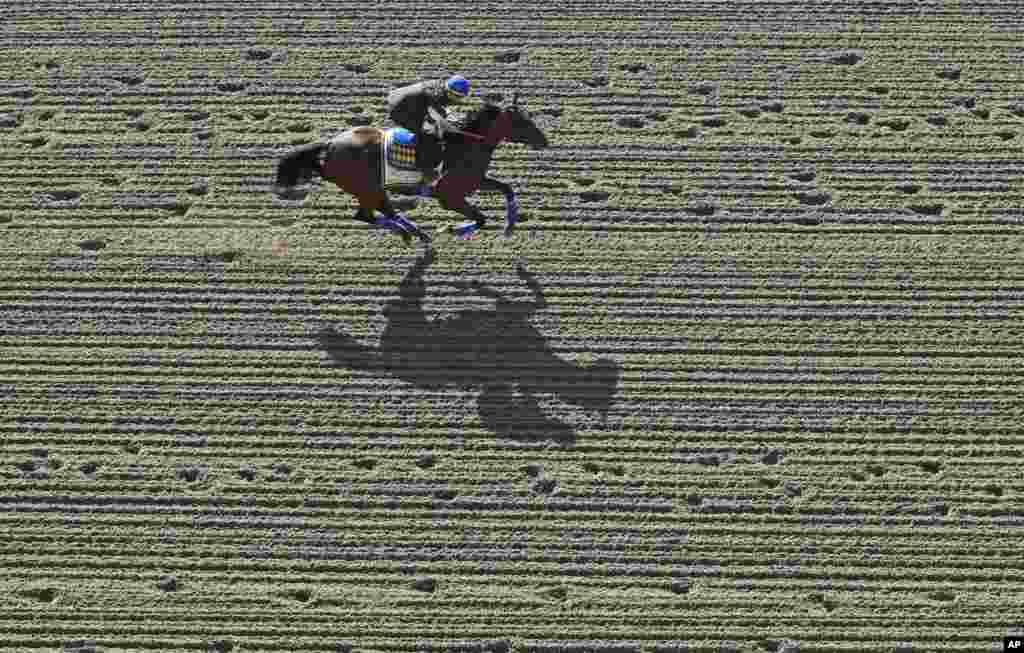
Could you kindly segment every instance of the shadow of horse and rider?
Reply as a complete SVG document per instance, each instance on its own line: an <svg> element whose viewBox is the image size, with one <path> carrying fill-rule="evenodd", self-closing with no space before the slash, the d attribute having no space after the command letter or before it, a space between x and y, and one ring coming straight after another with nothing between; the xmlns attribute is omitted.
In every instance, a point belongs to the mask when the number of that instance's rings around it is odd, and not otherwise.
<svg viewBox="0 0 1024 653"><path fill-rule="evenodd" d="M541 288L534 275L518 265L517 273L532 290L533 301L511 301L493 289L476 282L457 284L463 290L471 290L497 301L494 310L466 310L449 317L428 319L422 307L427 288L422 276L434 259L432 250L425 251L402 280L398 296L383 308L388 321L377 348L367 347L342 331L326 327L317 336L334 365L373 372L385 372L425 390L438 391L451 387L467 390L479 387L478 411L483 426L501 437L524 441L552 441L563 446L575 443L574 427L545 415L536 396L547 394L600 416L602 422L609 412L621 373L620 365L609 359L600 359L585 367L558 357L529 319L535 311L547 307Z"/></svg>

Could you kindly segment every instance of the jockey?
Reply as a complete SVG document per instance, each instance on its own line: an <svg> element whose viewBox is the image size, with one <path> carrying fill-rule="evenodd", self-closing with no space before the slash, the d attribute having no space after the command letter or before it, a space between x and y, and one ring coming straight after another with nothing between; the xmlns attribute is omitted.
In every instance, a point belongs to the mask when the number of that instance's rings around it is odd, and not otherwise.
<svg viewBox="0 0 1024 653"><path fill-rule="evenodd" d="M442 159L441 148L445 132L450 130L446 108L449 104L460 103L469 95L470 84L462 75L454 75L445 79L430 80L399 88L391 92L388 97L388 116L397 124L416 134L417 164L426 179L433 180L436 175L435 169Z"/></svg>

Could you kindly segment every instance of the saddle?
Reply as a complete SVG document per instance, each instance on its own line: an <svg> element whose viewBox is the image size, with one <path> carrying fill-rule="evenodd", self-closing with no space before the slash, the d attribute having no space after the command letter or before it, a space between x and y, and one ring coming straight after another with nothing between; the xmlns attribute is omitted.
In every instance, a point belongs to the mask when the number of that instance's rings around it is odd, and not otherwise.
<svg viewBox="0 0 1024 653"><path fill-rule="evenodd" d="M381 149L382 155L382 184L385 190L397 190L411 186L416 186L425 180L421 171L416 164L416 144L402 144L394 140L394 128L384 131L384 143Z"/></svg>

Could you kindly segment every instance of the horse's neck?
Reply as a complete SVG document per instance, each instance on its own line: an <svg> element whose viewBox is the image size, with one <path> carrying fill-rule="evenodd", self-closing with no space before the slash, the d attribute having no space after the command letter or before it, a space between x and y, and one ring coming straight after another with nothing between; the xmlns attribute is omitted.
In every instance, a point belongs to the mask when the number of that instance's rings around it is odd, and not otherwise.
<svg viewBox="0 0 1024 653"><path fill-rule="evenodd" d="M446 168L452 168L456 167L463 168L469 167L476 168L480 168L481 172L485 173L489 166L492 159L496 146L479 143L468 143L456 145L448 150L448 154L445 158L445 164ZM459 161L462 165L454 166L449 164ZM468 167L466 163L472 163Z"/></svg>

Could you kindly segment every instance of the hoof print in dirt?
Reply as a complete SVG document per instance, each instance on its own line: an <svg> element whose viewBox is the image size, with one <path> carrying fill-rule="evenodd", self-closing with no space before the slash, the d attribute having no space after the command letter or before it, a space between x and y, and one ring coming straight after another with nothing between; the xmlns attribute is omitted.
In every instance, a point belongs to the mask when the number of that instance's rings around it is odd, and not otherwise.
<svg viewBox="0 0 1024 653"><path fill-rule="evenodd" d="M713 215L716 212L717 208L714 204L706 201L696 201L683 208L684 211L692 215L705 217Z"/></svg>
<svg viewBox="0 0 1024 653"><path fill-rule="evenodd" d="M815 206L827 204L831 200L831 196L827 193L819 191L813 191L809 192L804 192L794 193L794 197L802 204Z"/></svg>
<svg viewBox="0 0 1024 653"><path fill-rule="evenodd" d="M910 210L921 215L933 216L937 216L941 215L944 209L944 205L941 203L922 203L920 204L914 204L907 206Z"/></svg>
<svg viewBox="0 0 1024 653"><path fill-rule="evenodd" d="M585 202L594 202L607 200L610 196L609 192L597 190L590 190L586 191L583 191L578 194L580 199Z"/></svg>
<svg viewBox="0 0 1024 653"><path fill-rule="evenodd" d="M113 77L114 80L126 86L136 86L141 84L146 80L142 75L132 74L128 74L126 75L121 75Z"/></svg>
<svg viewBox="0 0 1024 653"><path fill-rule="evenodd" d="M178 582L175 576L171 575L167 575L162 577L157 583L157 588L164 592L173 592L178 590Z"/></svg>
<svg viewBox="0 0 1024 653"><path fill-rule="evenodd" d="M704 81L691 85L688 90L688 93L698 95L709 96L715 92L716 88L713 83Z"/></svg>
<svg viewBox="0 0 1024 653"><path fill-rule="evenodd" d="M834 56L829 59L829 63L836 65L854 65L863 60L863 55L857 52L851 52L845 52Z"/></svg>
<svg viewBox="0 0 1024 653"><path fill-rule="evenodd" d="M245 58L249 61L265 61L270 59L273 55L273 50L266 48L251 48L246 51Z"/></svg>
<svg viewBox="0 0 1024 653"><path fill-rule="evenodd" d="M203 178L195 178L187 190L190 195L197 196L204 196L208 194L209 190L209 183L207 179Z"/></svg>
<svg viewBox="0 0 1024 653"><path fill-rule="evenodd" d="M428 593L432 593L436 591L437 584L435 579L428 577L422 577L413 581L412 586L415 590Z"/></svg>
<svg viewBox="0 0 1024 653"><path fill-rule="evenodd" d="M621 127L632 128L641 128L645 126L645 122L642 117L634 116L625 116L617 119L616 124Z"/></svg>
<svg viewBox="0 0 1024 653"><path fill-rule="evenodd" d="M246 83L239 80L224 80L217 83L216 87L218 91L226 93L233 93L240 92L246 89L247 85Z"/></svg>
<svg viewBox="0 0 1024 653"><path fill-rule="evenodd" d="M522 53L517 50L509 50L507 51L500 52L494 55L494 61L500 63L515 63L520 61Z"/></svg>

